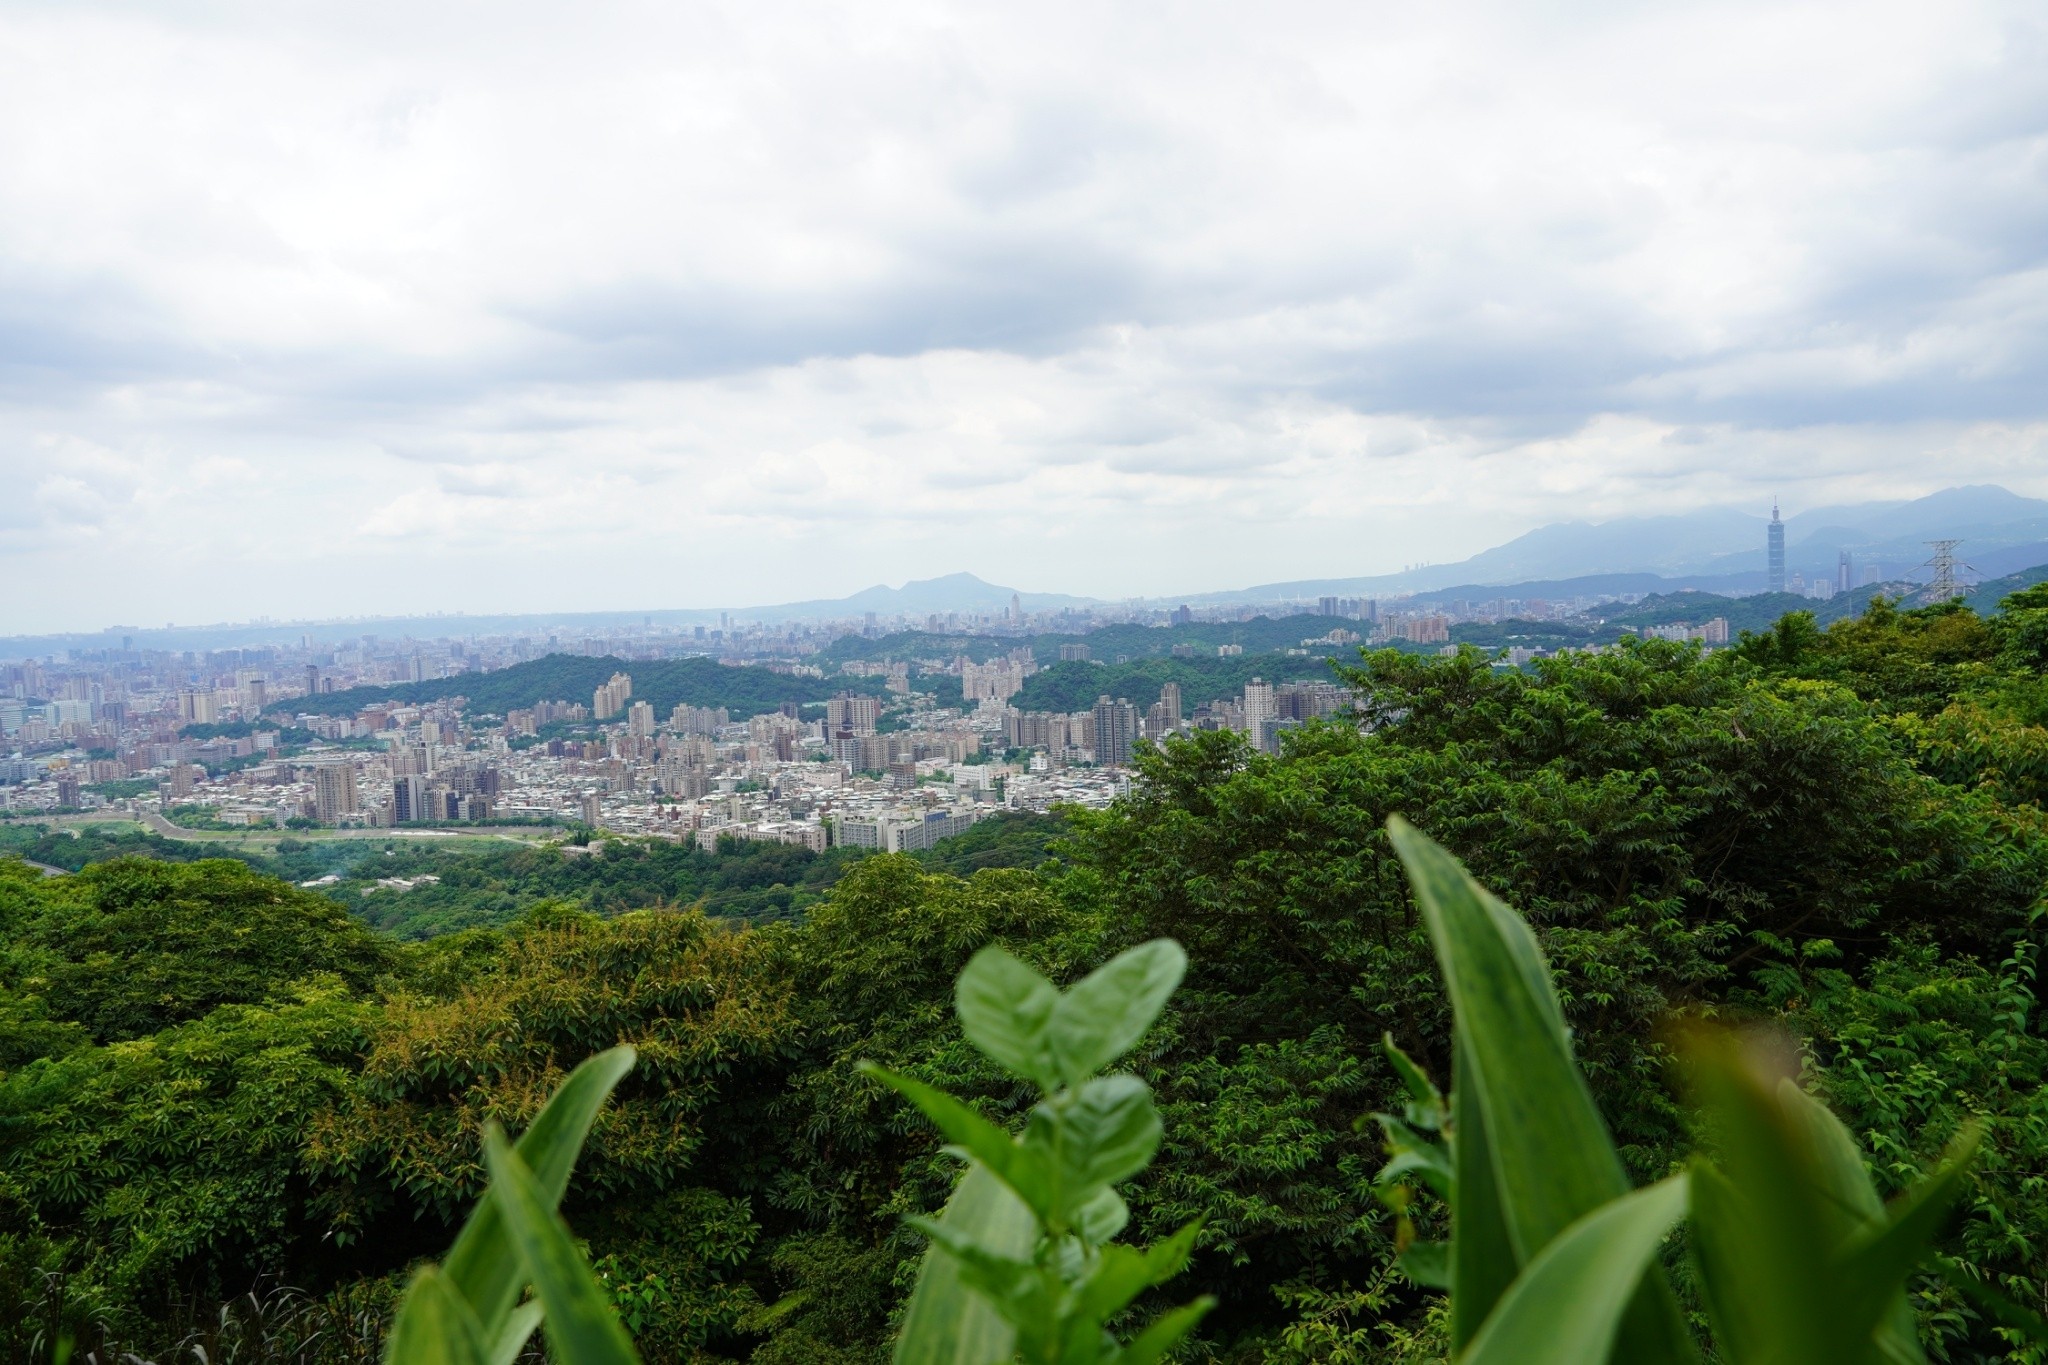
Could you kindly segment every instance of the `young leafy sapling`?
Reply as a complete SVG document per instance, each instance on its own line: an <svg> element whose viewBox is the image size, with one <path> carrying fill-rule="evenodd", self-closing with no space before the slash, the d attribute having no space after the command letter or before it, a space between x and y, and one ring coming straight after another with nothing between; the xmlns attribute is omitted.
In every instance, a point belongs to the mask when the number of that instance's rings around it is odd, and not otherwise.
<svg viewBox="0 0 2048 1365"><path fill-rule="evenodd" d="M1128 1223L1129 1211L1114 1187L1147 1167L1162 1136L1149 1088L1135 1076L1098 1074L1137 1044L1161 1011L1185 972L1185 953L1171 940L1156 940L1126 951L1063 993L1032 968L999 947L985 947L970 961L956 985L956 1005L965 1034L985 1055L1041 1092L1020 1135L1013 1135L938 1088L866 1063L862 1070L911 1099L971 1164L945 1218L909 1220L934 1243L895 1354L898 1365L942 1359L964 1365L1151 1365L1186 1336L1214 1303L1206 1297L1158 1316L1126 1344L1107 1329L1138 1295L1180 1273L1193 1249L1198 1222L1143 1250L1111 1241ZM983 1188L991 1176L1001 1191Z"/></svg>

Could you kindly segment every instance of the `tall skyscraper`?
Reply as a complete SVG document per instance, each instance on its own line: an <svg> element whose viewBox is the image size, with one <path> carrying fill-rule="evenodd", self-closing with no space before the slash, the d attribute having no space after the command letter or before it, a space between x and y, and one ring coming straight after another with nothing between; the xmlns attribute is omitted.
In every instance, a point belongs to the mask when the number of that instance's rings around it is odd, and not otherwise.
<svg viewBox="0 0 2048 1365"><path fill-rule="evenodd" d="M1839 553L1837 580L1837 593L1849 591L1854 585L1852 556L1850 550L1844 549Z"/></svg>
<svg viewBox="0 0 2048 1365"><path fill-rule="evenodd" d="M1178 730L1183 722L1181 690L1177 683L1167 682L1161 688L1160 704L1162 708L1162 716L1168 731Z"/></svg>
<svg viewBox="0 0 2048 1365"><path fill-rule="evenodd" d="M1767 581L1768 592L1781 593L1786 590L1784 527L1780 518L1778 505L1774 498L1772 518L1767 530L1767 552L1768 558Z"/></svg>

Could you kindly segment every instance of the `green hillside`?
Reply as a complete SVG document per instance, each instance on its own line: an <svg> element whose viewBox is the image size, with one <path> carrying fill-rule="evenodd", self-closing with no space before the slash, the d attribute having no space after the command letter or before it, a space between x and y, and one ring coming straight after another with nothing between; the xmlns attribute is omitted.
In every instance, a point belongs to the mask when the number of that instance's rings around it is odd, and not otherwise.
<svg viewBox="0 0 2048 1365"><path fill-rule="evenodd" d="M1555 1342L1464 1323L1476 1347L1456 1348L1436 1251L1456 1225L1490 1239L1500 1311L1571 1341L1551 1359L2033 1362L2032 1315L1986 1309L1986 1288L2035 1304L2048 1273L2048 1022L2037 984L2048 876L2048 585L1995 614L1879 602L1823 628L1800 612L1715 653L1654 640L1514 671L1472 656L1374 651L1343 672L1377 725L1314 727L1267 754L1220 730L1141 750L1127 795L1106 809L980 826L924 857L623 843L573 857L549 849L350 846L338 898L236 861L93 856L160 846L61 834L2 840L70 873L0 857L0 1352L21 1365L71 1359L326 1365L378 1362L402 1285L427 1284L495 1167L517 1174L487 1125L532 1136L541 1099L592 1054L630 1044L638 1061L597 1111L553 1224L529 1174L494 1208L534 1246L461 1271L511 1305L533 1278L549 1324L622 1320L630 1340L579 1358L553 1337L524 1358L648 1365L887 1365L928 1245L976 1248L973 1186L929 1241L913 1219L945 1208L962 1171L951 1138L1044 1197L1070 1176L1120 1188L1073 1211L1117 1290L1217 1303L1177 1358L1226 1365L1387 1365L1522 1360ZM1727 1308L1695 1293L1760 1237L1856 1294L1841 1336L1883 1330L1899 1350L1725 1351ZM1740 1026L1749 1122L1702 1122L1690 1099L1705 1029ZM1608 1351L1635 1285L1667 1254L1681 1309L1666 1350ZM440 1336L410 1328L396 1362L486 1360L453 1272ZM969 1263L997 1288L1086 1263L1045 1239ZM1439 858L1433 883L1404 874L1393 816L1435 839L1508 909L1497 913ZM1550 1208L1547 1246L1518 1269L1504 1210L1536 1220L1540 1193L1570 1178L1595 1213ZM1115 1027L1128 1073L1062 1085L1063 1041ZM1126 1146L1109 1168L1043 1138L1054 1103ZM856 1062L959 1095L940 1132ZM1114 961L1112 989L1053 996L1015 962L1063 987ZM1002 1301L1052 1313L1107 1300L1063 1291ZM1044 681L1085 680L1090 701L1112 669L1061 665ZM1442 950L1489 924L1494 945L1459 964ZM306 840L270 864L300 882L317 852ZM556 1272L586 1252L598 1274L572 1295ZM1895 1198L1953 1152L1936 1197ZM1518 1129L1491 1123L1510 1090L1530 1097ZM387 869L441 876L440 883L372 889ZM1486 1221L1455 1224L1476 1172ZM1154 1274L1138 1251L1187 1229ZM1163 976L1158 938L1186 950ZM1607 1309L1572 1314L1590 1284ZM986 990L955 986L976 958Z"/></svg>
<svg viewBox="0 0 2048 1365"><path fill-rule="evenodd" d="M1272 682L1304 680L1335 681L1328 659L1274 654L1247 654L1223 658L1151 658L1124 664L1056 663L1041 668L1009 702L1018 710L1072 712L1091 708L1102 695L1127 699L1142 709L1157 701L1164 683L1173 682L1181 686L1183 709L1241 695L1247 682L1256 677Z"/></svg>
<svg viewBox="0 0 2048 1365"><path fill-rule="evenodd" d="M348 715L376 701L424 702L464 695L471 713L496 714L542 701L570 701L590 705L593 691L616 673L626 672L634 679L634 700L646 700L662 715L678 704L726 708L737 718L775 710L782 702L816 703L844 689L876 695L881 689L855 680L824 680L780 674L763 667L729 667L702 657L660 661L627 661L608 656L594 658L557 654L498 670L420 682L360 687L312 698L294 698L279 703L271 710L284 714Z"/></svg>

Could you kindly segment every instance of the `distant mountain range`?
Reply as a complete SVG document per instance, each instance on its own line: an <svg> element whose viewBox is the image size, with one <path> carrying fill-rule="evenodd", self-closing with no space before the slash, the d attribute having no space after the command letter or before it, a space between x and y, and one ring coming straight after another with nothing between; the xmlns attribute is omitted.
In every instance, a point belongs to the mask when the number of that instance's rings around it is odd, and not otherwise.
<svg viewBox="0 0 2048 1365"><path fill-rule="evenodd" d="M789 603L738 610L735 614L749 620L851 619L872 611L878 615L924 614L954 612L993 612L1009 609L1015 596L1027 613L1098 605L1100 600L1060 594L1026 592L985 582L971 573L960 572L931 579L910 581L898 589L879 584L842 598Z"/></svg>
<svg viewBox="0 0 2048 1365"><path fill-rule="evenodd" d="M1697 588L1731 594L1765 589L1767 515L1722 508L1686 514L1546 525L1467 559L1396 574L1274 583L1180 599L1196 605L1414 593L1469 595L1478 589L1510 586L1529 589L1517 595L1564 595L1567 582L1585 594ZM1852 553L1860 583L1864 566L1874 564L1886 579L1922 579L1930 538L1963 540L1961 556L1985 578L2048 561L2048 501L2024 497L1994 485L1950 488L1916 500L1816 508L1785 518L1788 573L1832 578L1843 550Z"/></svg>
<svg viewBox="0 0 2048 1365"><path fill-rule="evenodd" d="M1415 596L1427 600L1590 596L1696 590L1740 596L1765 590L1766 514L1721 507L1687 514L1546 525L1469 558L1395 574L1274 582L1242 589L1149 599L1153 606L1215 606L1314 601L1319 598ZM715 626L721 621L794 622L1000 611L1017 598L1027 613L1102 605L1101 599L1021 591L962 572L891 587L877 584L848 596L743 608L369 618L311 623L260 623L151 629L117 627L99 632L0 639L0 659L77 648L105 648L129 636L138 647L187 649L283 643L309 633L328 640L367 633L393 637L488 635L548 627ZM1871 569L1885 581L1924 580L1929 539L1961 539L1961 558L1984 580L2048 563L2048 503L1994 486L1965 486L1915 499L1809 509L1785 518L1788 573L1832 579L1842 551L1851 553L1859 586Z"/></svg>

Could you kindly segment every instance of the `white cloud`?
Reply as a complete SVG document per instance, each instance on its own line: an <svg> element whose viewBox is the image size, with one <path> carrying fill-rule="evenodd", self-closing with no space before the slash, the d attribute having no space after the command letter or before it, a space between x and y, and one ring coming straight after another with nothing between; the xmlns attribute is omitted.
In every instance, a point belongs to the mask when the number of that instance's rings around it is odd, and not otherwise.
<svg viewBox="0 0 2048 1365"><path fill-rule="evenodd" d="M2023 3L1894 3L1546 7L725 5L681 7L0 5L0 485L0 555L48 585L0 628L387 608L733 603L812 595L965 567L1022 586L1112 595L1353 572L1456 557L1539 522L1738 500L1841 501L1989 480L2048 495L2041 386L2048 334L2048 17Z"/></svg>

